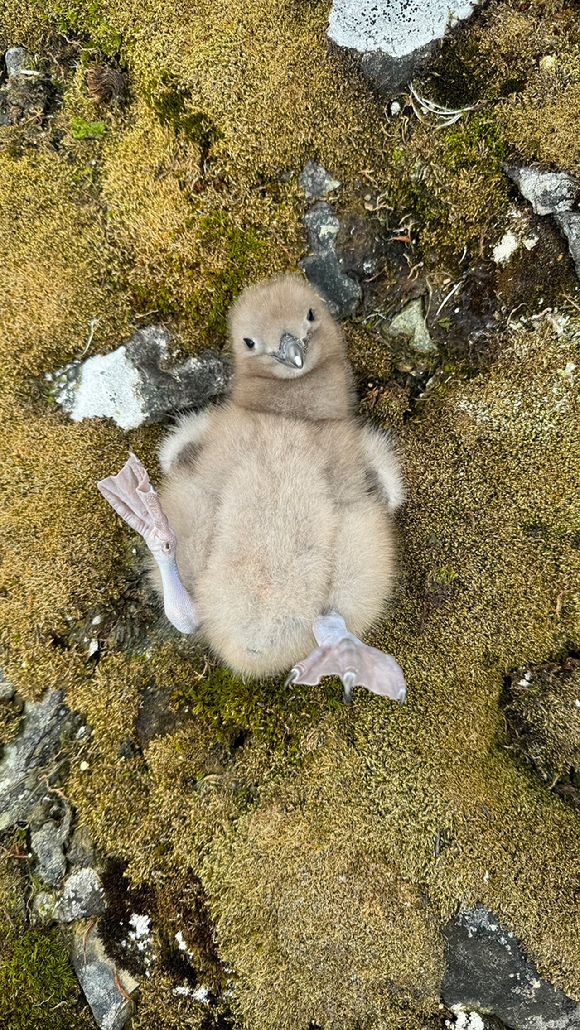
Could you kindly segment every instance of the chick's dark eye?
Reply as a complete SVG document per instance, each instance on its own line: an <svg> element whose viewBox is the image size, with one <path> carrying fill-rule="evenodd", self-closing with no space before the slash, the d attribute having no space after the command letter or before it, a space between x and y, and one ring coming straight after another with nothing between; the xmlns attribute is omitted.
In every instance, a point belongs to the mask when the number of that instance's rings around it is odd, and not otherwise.
<svg viewBox="0 0 580 1030"><path fill-rule="evenodd" d="M306 317L309 322L310 322L314 321L314 317L315 318L313 309L309 309Z"/></svg>
<svg viewBox="0 0 580 1030"><path fill-rule="evenodd" d="M253 349L255 345L255 341L249 338L243 338L243 342L244 342L248 349Z"/></svg>

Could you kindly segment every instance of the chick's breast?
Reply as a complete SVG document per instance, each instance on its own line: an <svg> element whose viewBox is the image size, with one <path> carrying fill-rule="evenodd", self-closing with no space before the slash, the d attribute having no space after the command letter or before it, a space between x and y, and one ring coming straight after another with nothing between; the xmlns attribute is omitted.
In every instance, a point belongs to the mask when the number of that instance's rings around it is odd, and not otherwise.
<svg viewBox="0 0 580 1030"><path fill-rule="evenodd" d="M204 465L214 470L221 464L222 480L207 560L194 590L207 641L235 671L253 676L281 672L300 654L313 646L312 625L327 601L334 565L334 546L337 529L337 514L326 469L326 460L313 432L306 423L276 416L235 411L226 414L212 444L204 454Z"/></svg>

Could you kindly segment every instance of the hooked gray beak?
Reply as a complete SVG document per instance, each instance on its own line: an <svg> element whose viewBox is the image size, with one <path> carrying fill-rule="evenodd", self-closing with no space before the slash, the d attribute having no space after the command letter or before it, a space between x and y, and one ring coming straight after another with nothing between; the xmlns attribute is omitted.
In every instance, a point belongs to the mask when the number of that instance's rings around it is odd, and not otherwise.
<svg viewBox="0 0 580 1030"><path fill-rule="evenodd" d="M303 343L288 333L284 333L280 340L280 345L278 351L274 352L272 356L282 363L292 368L302 369L304 364L305 347Z"/></svg>

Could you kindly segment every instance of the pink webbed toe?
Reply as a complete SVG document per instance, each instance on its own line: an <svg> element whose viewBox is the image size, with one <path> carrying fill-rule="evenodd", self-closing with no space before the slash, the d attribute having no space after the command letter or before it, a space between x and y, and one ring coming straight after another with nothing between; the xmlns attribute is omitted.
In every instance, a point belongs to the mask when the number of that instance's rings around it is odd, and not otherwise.
<svg viewBox="0 0 580 1030"><path fill-rule="evenodd" d="M350 703L353 686L363 686L371 692L403 702L405 698L406 687L403 673L399 665L393 657L377 649L364 644L350 634L335 643L326 644L313 650L305 659L297 663L290 673L286 683L302 683L308 685L316 685L324 675L339 675L344 687L344 701Z"/></svg>

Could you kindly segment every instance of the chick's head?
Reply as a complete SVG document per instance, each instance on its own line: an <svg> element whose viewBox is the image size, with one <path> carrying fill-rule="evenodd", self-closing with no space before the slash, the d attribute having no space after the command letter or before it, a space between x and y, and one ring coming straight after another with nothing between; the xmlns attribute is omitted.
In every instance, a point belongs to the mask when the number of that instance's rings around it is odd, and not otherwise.
<svg viewBox="0 0 580 1030"><path fill-rule="evenodd" d="M315 291L303 280L296 276L286 275L251 286L242 292L230 311L229 324L234 355L238 371L248 374L281 379L294 379L308 373L319 363L328 343L337 335L337 329L324 303Z"/></svg>

